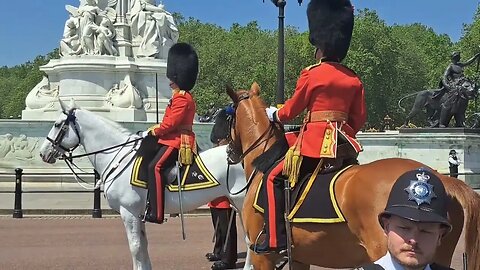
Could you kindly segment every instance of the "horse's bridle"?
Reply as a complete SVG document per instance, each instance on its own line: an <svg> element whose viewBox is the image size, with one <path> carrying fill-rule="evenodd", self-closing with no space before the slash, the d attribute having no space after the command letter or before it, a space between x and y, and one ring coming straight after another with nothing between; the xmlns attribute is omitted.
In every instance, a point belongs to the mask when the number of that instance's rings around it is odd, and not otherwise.
<svg viewBox="0 0 480 270"><path fill-rule="evenodd" d="M71 109L68 113L64 111L63 113L67 115L66 119L61 125L60 130L54 140L47 136L46 139L51 142L53 147L55 151L59 151L59 148L65 152L60 159L63 159L71 161L75 158L79 158L100 153L117 148L139 141L144 138L137 138L132 140L128 140L127 142L111 146L106 148L91 152L83 154L76 155L72 155L73 152L81 143L80 135L76 121L75 109ZM65 136L71 123L73 124L73 128L78 139L78 143L73 147L69 148L64 147L61 143Z"/></svg>
<svg viewBox="0 0 480 270"><path fill-rule="evenodd" d="M236 108L240 102L249 99L250 97L248 92L239 95L237 103L232 105L232 109L228 119L229 124L230 128L229 136L227 138L228 143L227 152L227 156L229 164L236 164L240 162L252 151L264 142L269 140L272 136L274 131L273 124L270 125L268 129L265 130L259 138L258 138L245 150L240 154L238 154L238 147L232 137L232 133L235 131ZM231 156L237 157L235 158Z"/></svg>
<svg viewBox="0 0 480 270"><path fill-rule="evenodd" d="M63 150L62 156L58 159L63 159L76 178L84 182L86 182L76 173L72 167L73 166L81 170L78 166L73 163L73 158L79 158L87 156L94 155L114 149L118 148L123 147L130 144L135 143L143 139L142 137L131 140L129 139L124 143L119 144L115 145L95 151L77 155L73 155L73 151L81 144L81 139L80 134L77 123L76 124L75 108L70 110L67 112L63 111L63 113L67 115L66 119L60 124L60 130L54 139L47 136L46 139L52 143L53 151L52 155L56 156ZM68 130L70 125L73 125L73 129L78 139L78 143L74 146L70 148L64 147L61 143L65 136ZM112 170L110 173L114 172Z"/></svg>
<svg viewBox="0 0 480 270"><path fill-rule="evenodd" d="M53 139L47 136L46 139L52 143L52 146L56 152L57 153L59 153L61 149L65 152L62 155L62 157L66 157L65 153L69 153L71 158L71 154L80 144L80 136L77 124L76 123L75 109L72 109L67 112L63 111L63 113L67 115L66 119L60 124L60 130L57 134L55 138ZM64 147L61 143L65 136L68 130L71 123L73 124L73 128L76 134L78 139L78 143L74 146L70 148L68 148Z"/></svg>

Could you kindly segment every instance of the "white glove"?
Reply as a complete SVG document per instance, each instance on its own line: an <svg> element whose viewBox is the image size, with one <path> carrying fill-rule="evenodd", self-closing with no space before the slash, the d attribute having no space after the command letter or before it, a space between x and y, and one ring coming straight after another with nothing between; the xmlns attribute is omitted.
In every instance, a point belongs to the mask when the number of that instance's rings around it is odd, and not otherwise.
<svg viewBox="0 0 480 270"><path fill-rule="evenodd" d="M268 119L272 122L276 121L275 120L274 115L275 113L278 109L274 107L270 106L272 107L266 108L266 112Z"/></svg>
<svg viewBox="0 0 480 270"><path fill-rule="evenodd" d="M144 138L148 136L148 132L150 131L146 130L148 131L143 131L141 134L142 138Z"/></svg>

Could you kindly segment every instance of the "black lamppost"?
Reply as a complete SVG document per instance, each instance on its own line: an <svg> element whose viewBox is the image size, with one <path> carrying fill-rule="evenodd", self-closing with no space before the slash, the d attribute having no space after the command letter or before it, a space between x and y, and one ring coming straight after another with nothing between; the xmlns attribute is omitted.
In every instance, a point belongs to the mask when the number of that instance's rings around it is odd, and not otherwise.
<svg viewBox="0 0 480 270"><path fill-rule="evenodd" d="M277 108L283 105L285 100L284 96L285 80L285 54L285 48L284 43L285 45L284 34L284 12L286 4L286 0L270 0L279 8L278 21L278 39L277 62L277 83L276 100L276 104Z"/></svg>
<svg viewBox="0 0 480 270"><path fill-rule="evenodd" d="M284 25L286 0L271 0L273 4L279 8L278 23L278 39L277 62L277 83L276 100L276 104L277 108L283 105L285 100L284 94L285 82L285 54ZM303 0L297 0L300 6Z"/></svg>

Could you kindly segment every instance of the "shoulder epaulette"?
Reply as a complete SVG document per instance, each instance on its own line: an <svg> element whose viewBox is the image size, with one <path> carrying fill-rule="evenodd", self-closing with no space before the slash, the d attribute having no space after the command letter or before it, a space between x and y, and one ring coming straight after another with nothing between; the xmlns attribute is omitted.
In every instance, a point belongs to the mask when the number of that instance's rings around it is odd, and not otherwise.
<svg viewBox="0 0 480 270"><path fill-rule="evenodd" d="M172 91L174 93L171 95L177 94L177 93L181 95L185 95L186 91L184 90L176 89Z"/></svg>
<svg viewBox="0 0 480 270"><path fill-rule="evenodd" d="M317 63L309 66L304 69L309 70L310 70L321 65L323 63L321 61Z"/></svg>

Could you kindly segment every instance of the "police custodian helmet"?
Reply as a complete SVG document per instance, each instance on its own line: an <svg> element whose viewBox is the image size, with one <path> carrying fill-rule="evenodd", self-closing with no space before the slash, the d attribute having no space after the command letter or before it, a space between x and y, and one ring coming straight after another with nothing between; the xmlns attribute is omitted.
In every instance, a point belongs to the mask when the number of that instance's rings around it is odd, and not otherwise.
<svg viewBox="0 0 480 270"><path fill-rule="evenodd" d="M447 202L448 198L444 187L440 179L431 171L425 168L420 168L415 170L409 171L400 176L393 186L385 209L379 216L380 223L383 227L382 217L387 216L394 215L417 222L423 222L440 223L451 229L451 225L447 218Z"/></svg>
<svg viewBox="0 0 480 270"><path fill-rule="evenodd" d="M307 8L307 13L309 29L309 39L311 44L323 52L323 56L330 60L341 61L346 57L350 44L354 22L354 9L350 1L351 0L311 0Z"/></svg>
<svg viewBox="0 0 480 270"><path fill-rule="evenodd" d="M177 84L181 90L190 91L194 86L196 82L198 74L199 68L198 66L199 64L197 53L191 45L186 43L175 43L169 50L168 54L166 75L168 79Z"/></svg>

